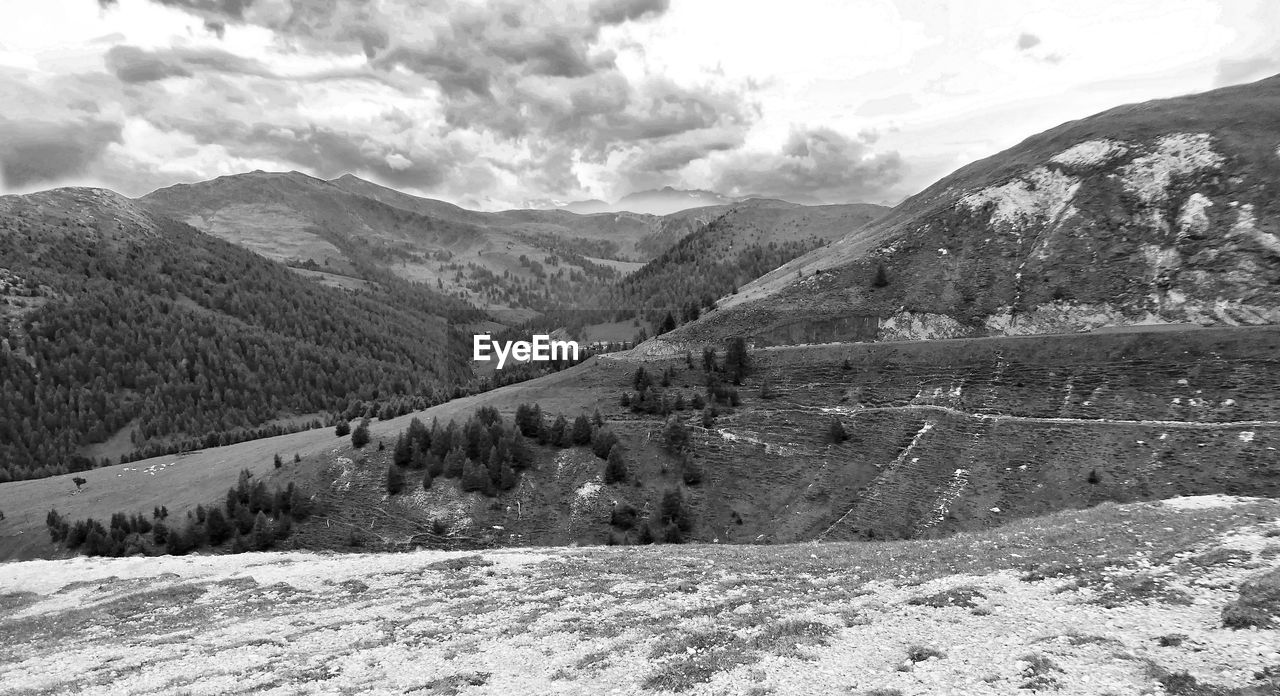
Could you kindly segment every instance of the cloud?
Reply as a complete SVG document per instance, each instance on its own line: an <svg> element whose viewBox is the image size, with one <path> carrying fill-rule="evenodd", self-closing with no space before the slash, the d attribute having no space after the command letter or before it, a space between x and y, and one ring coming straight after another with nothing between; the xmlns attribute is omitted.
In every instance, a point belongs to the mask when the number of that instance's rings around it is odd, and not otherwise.
<svg viewBox="0 0 1280 696"><path fill-rule="evenodd" d="M619 24L623 22L657 16L666 12L669 7L669 0L598 0L591 6L590 15L593 20L603 25L610 25Z"/></svg>
<svg viewBox="0 0 1280 696"><path fill-rule="evenodd" d="M1280 72L1280 57L1271 55L1241 59L1226 59L1219 61L1214 81L1214 88L1250 82L1270 76Z"/></svg>
<svg viewBox="0 0 1280 696"><path fill-rule="evenodd" d="M307 169L320 177L360 171L387 184L445 196L482 183L521 190L513 200L537 196L574 196L601 180L581 180L583 169L619 163L611 179L620 184L663 177L671 184L689 164L740 146L761 115L754 85L710 74L701 82L619 67L619 51L634 61L645 49L617 26L659 18L669 10L669 0L491 0L150 0L192 14L211 34L183 39L171 47L112 46L103 57L105 69L122 83L105 100L166 134L187 134L199 147L220 146L230 161L279 161L279 167ZM253 46L264 28L268 37L255 53L229 52L227 46Z"/></svg>
<svg viewBox="0 0 1280 696"><path fill-rule="evenodd" d="M1016 45L1019 51L1025 51L1035 47L1041 44L1041 39L1036 35L1024 32L1019 35Z"/></svg>
<svg viewBox="0 0 1280 696"><path fill-rule="evenodd" d="M96 120L81 120L69 122L46 122L31 120L11 120L0 117L0 132L5 134L0 140L0 178L8 187L23 188L36 184L55 182L84 173L109 145L120 140L121 128L118 124Z"/></svg>
<svg viewBox="0 0 1280 696"><path fill-rule="evenodd" d="M108 70L125 83L141 83L157 81L172 77L191 77L194 73L203 71L273 77L271 70L259 62L217 49L174 48L151 51L128 45L117 45L110 48L104 56L104 62Z"/></svg>
<svg viewBox="0 0 1280 696"><path fill-rule="evenodd" d="M901 157L895 152L875 153L870 149L875 137L866 133L858 138L851 138L828 128L796 128L777 153L735 151L713 160L713 185L718 191L732 195L757 195L780 198L811 196L830 202L871 202L881 200L890 188L901 179L904 167Z"/></svg>

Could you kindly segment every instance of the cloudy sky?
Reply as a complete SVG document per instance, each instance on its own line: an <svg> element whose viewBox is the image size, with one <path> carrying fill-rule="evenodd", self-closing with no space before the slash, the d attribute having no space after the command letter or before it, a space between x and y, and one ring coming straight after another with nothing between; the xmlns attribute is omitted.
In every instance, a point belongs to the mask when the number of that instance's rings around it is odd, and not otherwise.
<svg viewBox="0 0 1280 696"><path fill-rule="evenodd" d="M792 0L554 0L0 0L0 192L26 192L61 185L98 185L133 196L167 185L257 169L297 170L328 179L348 172L407 191L486 210L589 198L613 200L636 190L668 185L809 200L895 202L969 161L992 154L1048 127L1117 105L1251 81L1280 71L1280 4L1272 0Z"/></svg>

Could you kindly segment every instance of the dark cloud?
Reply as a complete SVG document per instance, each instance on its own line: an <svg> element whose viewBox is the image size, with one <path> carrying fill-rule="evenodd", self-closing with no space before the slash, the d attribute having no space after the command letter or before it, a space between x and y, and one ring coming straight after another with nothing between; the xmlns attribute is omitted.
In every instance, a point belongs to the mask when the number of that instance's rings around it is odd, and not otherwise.
<svg viewBox="0 0 1280 696"><path fill-rule="evenodd" d="M254 4L254 0L151 0L162 5L181 8L215 16L223 16L237 20L242 19L246 10ZM113 3L117 0L109 0Z"/></svg>
<svg viewBox="0 0 1280 696"><path fill-rule="evenodd" d="M191 49L183 48L148 51L133 46L119 45L109 49L105 55L105 66L122 81L129 83L145 83L173 77L191 77L194 72L202 71L263 76L271 76L271 72L258 62L216 49Z"/></svg>
<svg viewBox="0 0 1280 696"><path fill-rule="evenodd" d="M735 195L759 195L782 198L805 194L832 202L872 202L881 200L889 188L900 180L903 172L903 162L897 152L873 153L870 146L872 137L851 138L828 128L795 129L778 153L758 153L738 151L714 160L714 187L720 192Z"/></svg>
<svg viewBox="0 0 1280 696"><path fill-rule="evenodd" d="M221 145L232 157L280 160L282 165L309 168L320 176L360 170L388 183L424 189L486 180L482 172L509 169L521 186L543 187L542 196L578 192L577 164L623 162L620 180L638 180L657 173L670 177L687 164L741 145L746 131L760 116L751 85L682 85L662 76L630 77L619 68L614 52L600 43L602 32L612 26L659 17L668 10L670 0L494 0L482 3L453 0L151 0L159 4L187 9L219 36L239 25L265 27L292 50L333 56L363 53L366 65L299 77L274 75L264 65L219 50L114 48L106 56L107 69L144 96L129 96L136 114L163 131L189 134L200 143ZM399 125L389 115L375 116L367 134L350 134L343 127L301 126L306 119L288 99L303 93L286 83L352 78L378 80L409 98L434 101L444 123ZM182 102L171 103L150 85L171 77L198 80ZM450 143L465 140L519 153L514 161L490 162ZM378 142L416 143L413 155ZM257 125L261 120L291 126L287 130Z"/></svg>
<svg viewBox="0 0 1280 696"><path fill-rule="evenodd" d="M104 59L107 69L123 82L132 83L145 83L173 77L188 77L192 74L181 64L166 60L157 55L132 46L114 46L106 52Z"/></svg>
<svg viewBox="0 0 1280 696"><path fill-rule="evenodd" d="M35 184L52 183L81 174L96 160L111 143L120 141L121 127L115 123L93 120L56 123L27 120L10 120L0 117L0 133L5 134L0 140L0 173L6 186L20 188Z"/></svg>
<svg viewBox="0 0 1280 696"><path fill-rule="evenodd" d="M611 25L660 15L666 12L669 7L669 0L597 0L590 8L590 17L596 22L603 25Z"/></svg>
<svg viewBox="0 0 1280 696"><path fill-rule="evenodd" d="M1033 48L1041 44L1041 39L1036 35L1024 32L1018 37L1016 45L1018 50L1023 51Z"/></svg>

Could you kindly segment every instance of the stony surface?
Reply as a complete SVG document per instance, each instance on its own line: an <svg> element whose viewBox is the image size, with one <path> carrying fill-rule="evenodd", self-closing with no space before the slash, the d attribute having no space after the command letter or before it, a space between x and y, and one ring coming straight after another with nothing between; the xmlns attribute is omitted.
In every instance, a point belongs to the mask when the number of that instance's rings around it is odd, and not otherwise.
<svg viewBox="0 0 1280 696"><path fill-rule="evenodd" d="M1205 685L1236 686L1255 684L1255 672L1280 663L1280 630L1223 630L1219 613L1243 580L1279 563L1280 502L1209 496L1064 514L942 542L734 547L594 548L344 555L286 553L174 558L81 559L7 564L0 576L0 694L212 694L249 691L266 694L591 694L614 693L769 694L874 693L874 689L897 689L904 694L1002 694L1051 689L1064 694L1160 694L1154 675L1185 671ZM1132 591L1134 577L1157 578L1160 593Z"/></svg>

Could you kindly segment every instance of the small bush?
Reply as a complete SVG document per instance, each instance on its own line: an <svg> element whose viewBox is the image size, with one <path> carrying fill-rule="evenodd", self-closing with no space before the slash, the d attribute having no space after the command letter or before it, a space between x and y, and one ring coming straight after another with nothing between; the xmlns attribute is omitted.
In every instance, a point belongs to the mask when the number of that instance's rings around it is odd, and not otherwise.
<svg viewBox="0 0 1280 696"><path fill-rule="evenodd" d="M908 648L907 653L907 657L911 662L916 663L925 661L931 658L936 658L941 659L945 657L945 653L938 649L929 646L913 645Z"/></svg>
<svg viewBox="0 0 1280 696"><path fill-rule="evenodd" d="M1261 629L1277 627L1277 619L1280 615L1280 568L1275 568L1241 584L1238 598L1226 606L1222 612L1223 627L1238 629L1256 626Z"/></svg>

